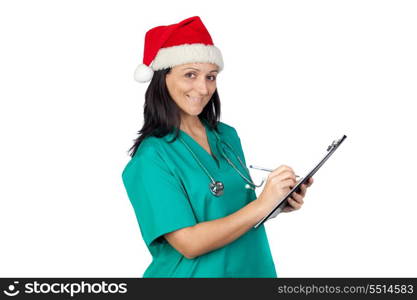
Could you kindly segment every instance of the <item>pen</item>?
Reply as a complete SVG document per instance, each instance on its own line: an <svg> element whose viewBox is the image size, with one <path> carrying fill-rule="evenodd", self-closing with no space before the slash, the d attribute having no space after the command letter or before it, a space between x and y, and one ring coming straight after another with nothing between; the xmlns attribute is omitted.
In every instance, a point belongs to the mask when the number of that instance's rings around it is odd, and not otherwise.
<svg viewBox="0 0 417 300"><path fill-rule="evenodd" d="M267 168L251 165L248 167L255 169L261 170L269 172L271 172L274 170L272 169ZM301 176L296 175L295 176L299 178Z"/></svg>

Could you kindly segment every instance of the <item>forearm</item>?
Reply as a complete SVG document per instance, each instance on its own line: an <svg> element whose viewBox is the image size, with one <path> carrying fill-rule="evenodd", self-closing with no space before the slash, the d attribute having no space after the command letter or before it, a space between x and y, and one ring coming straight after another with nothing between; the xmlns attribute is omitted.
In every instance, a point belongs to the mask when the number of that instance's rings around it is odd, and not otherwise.
<svg viewBox="0 0 417 300"><path fill-rule="evenodd" d="M268 207L265 207L256 199L234 213L222 218L210 221L202 222L190 228L188 233L189 241L190 256L194 257L202 255L206 253L224 246L234 241L253 227L267 212Z"/></svg>

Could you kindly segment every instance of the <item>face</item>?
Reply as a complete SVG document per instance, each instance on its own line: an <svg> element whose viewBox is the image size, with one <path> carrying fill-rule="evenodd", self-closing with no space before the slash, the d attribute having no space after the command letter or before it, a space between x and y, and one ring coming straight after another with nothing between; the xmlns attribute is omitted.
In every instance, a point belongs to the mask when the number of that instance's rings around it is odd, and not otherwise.
<svg viewBox="0 0 417 300"><path fill-rule="evenodd" d="M219 68L216 64L206 63L192 63L175 66L170 71L166 76L166 84L170 95L181 110L182 117L194 116L198 116L202 111L211 98L216 89L216 76L217 78Z"/></svg>

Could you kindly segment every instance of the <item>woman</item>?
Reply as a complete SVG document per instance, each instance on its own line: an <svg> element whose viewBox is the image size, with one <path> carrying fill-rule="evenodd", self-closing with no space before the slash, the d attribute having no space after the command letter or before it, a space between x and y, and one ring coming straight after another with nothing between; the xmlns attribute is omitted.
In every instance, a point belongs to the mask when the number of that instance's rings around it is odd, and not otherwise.
<svg viewBox="0 0 417 300"><path fill-rule="evenodd" d="M220 111L220 101L216 86L216 78L223 67L223 60L219 49L215 46L200 18L196 16L172 25L155 27L146 33L143 64L139 65L135 73L135 79L140 82L151 81L146 92L144 111L144 124L132 148L131 159L122 173L123 182L135 211L143 238L153 258L142 277L277 277L264 226L253 229L254 225L267 214L296 183L294 171L289 166L281 166L270 173L263 191L257 199L246 163L239 136L234 128L219 121ZM312 178L307 185L303 185L300 194L294 194L284 212L300 209L308 186L312 185Z"/></svg>

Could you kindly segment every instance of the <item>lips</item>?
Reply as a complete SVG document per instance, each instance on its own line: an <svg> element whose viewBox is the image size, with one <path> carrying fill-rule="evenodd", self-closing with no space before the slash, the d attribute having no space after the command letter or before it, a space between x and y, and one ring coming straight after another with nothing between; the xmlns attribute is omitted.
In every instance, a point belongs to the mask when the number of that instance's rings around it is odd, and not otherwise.
<svg viewBox="0 0 417 300"><path fill-rule="evenodd" d="M194 102L200 102L203 100L200 98L191 97L187 95L187 98Z"/></svg>

